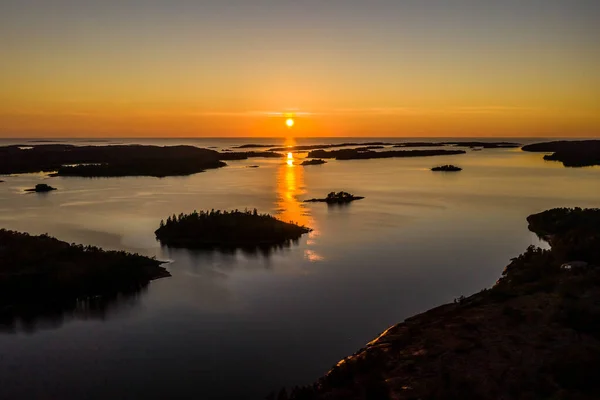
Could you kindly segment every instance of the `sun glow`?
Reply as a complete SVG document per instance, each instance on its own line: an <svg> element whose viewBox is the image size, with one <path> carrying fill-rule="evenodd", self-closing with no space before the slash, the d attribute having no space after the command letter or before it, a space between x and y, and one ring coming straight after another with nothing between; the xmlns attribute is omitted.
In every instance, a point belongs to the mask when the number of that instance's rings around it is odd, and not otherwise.
<svg viewBox="0 0 600 400"><path fill-rule="evenodd" d="M277 213L277 217L286 222L292 221L309 227L313 229L308 235L304 252L304 258L311 262L317 262L325 259L313 248L317 243L320 234L317 223L311 215L311 211L299 198L306 194L306 187L304 179L304 171L303 167L294 164L294 154L290 151L287 155L287 163L280 165L277 171L277 200L276 205Z"/></svg>
<svg viewBox="0 0 600 400"><path fill-rule="evenodd" d="M295 122L292 118L288 118L286 121L286 126L290 128L294 126Z"/></svg>

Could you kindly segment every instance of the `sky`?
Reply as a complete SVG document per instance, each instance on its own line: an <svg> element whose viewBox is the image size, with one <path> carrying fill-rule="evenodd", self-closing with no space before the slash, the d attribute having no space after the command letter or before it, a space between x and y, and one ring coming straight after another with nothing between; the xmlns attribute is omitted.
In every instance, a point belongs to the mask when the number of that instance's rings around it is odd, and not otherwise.
<svg viewBox="0 0 600 400"><path fill-rule="evenodd" d="M418 136L573 137L600 136L600 1L594 0L103 0L3 0L0 4L0 137L113 137L330 136L414 137ZM293 129L285 126L286 117L296 120Z"/></svg>

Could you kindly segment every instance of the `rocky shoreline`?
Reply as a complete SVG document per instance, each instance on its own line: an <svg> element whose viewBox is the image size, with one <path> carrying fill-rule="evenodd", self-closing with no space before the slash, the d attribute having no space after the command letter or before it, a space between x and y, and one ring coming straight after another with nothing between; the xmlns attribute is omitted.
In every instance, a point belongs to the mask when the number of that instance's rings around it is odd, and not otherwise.
<svg viewBox="0 0 600 400"><path fill-rule="evenodd" d="M600 384L595 377L600 358L600 209L577 209L554 209L527 217L529 228L539 235L552 235L551 251L529 246L526 252L512 260L493 287L417 315L391 327L354 354L338 362L327 374L312 385L294 388L289 396L284 388L277 397L299 400L376 399L386 400L431 399L515 399L569 399L590 400L600 398Z"/></svg>

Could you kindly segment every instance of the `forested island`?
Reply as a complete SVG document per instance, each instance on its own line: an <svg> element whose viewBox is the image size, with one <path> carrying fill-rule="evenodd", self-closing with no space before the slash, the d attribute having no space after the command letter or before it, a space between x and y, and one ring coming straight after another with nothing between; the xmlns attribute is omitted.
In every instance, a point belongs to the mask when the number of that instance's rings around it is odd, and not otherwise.
<svg viewBox="0 0 600 400"><path fill-rule="evenodd" d="M110 296L123 291L130 291L145 285L152 280L170 276L169 272L155 259L120 251L105 251L97 247L70 244L46 235L35 236L24 233L0 229L0 318L17 315L21 310L39 307L44 307L51 303L71 302L77 300L97 296Z"/></svg>
<svg viewBox="0 0 600 400"><path fill-rule="evenodd" d="M310 228L291 222L284 222L268 214L259 214L255 208L253 211L228 211L214 210L175 215L160 222L160 227L155 231L156 237L163 245L173 247L196 248L246 248L284 245L299 239L304 234L310 232Z"/></svg>
<svg viewBox="0 0 600 400"><path fill-rule="evenodd" d="M355 196L349 193L342 191L338 192L331 192L324 198L316 198L305 200L303 202L324 202L330 204L343 204L351 202L357 200L364 199L364 197L359 196Z"/></svg>
<svg viewBox="0 0 600 400"><path fill-rule="evenodd" d="M33 145L25 147L16 145L0 147L0 174L43 172L55 172L59 176L102 177L137 176L151 176L158 177L194 174L208 169L222 167L226 165L221 159L221 155L216 151L189 146L169 146L125 145L91 146L78 146L62 144L47 144L43 145Z"/></svg>
<svg viewBox="0 0 600 400"><path fill-rule="evenodd" d="M225 160L245 160L249 158L282 158L283 154L267 151L220 152L191 146L114 145L100 146L80 146L61 144L45 144L26 146L14 145L0 147L0 174L43 172L53 172L52 176L97 177L149 176L158 177L189 175L220 167L226 166Z"/></svg>
<svg viewBox="0 0 600 400"><path fill-rule="evenodd" d="M565 167L580 167L600 165L600 140L581 140L579 141L555 141L532 144L523 146L521 150L531 152L550 152L554 154L545 155L543 160L554 161L561 161Z"/></svg>
<svg viewBox="0 0 600 400"><path fill-rule="evenodd" d="M462 168L453 165L447 164L449 165L444 165L431 168L431 171L437 172L441 171L442 172L455 172L462 171Z"/></svg>
<svg viewBox="0 0 600 400"><path fill-rule="evenodd" d="M322 378L312 385L294 388L289 396L283 389L278 398L323 400L352 399L479 399L483 400L558 399L594 400L600 398L600 384L596 377L600 354L600 209L561 208L532 215L527 218L530 230L550 239L551 249L547 250L531 246L521 255L512 259L495 286L468 297L459 297L452 303L440 306L391 327L353 355L341 360Z"/></svg>
<svg viewBox="0 0 600 400"><path fill-rule="evenodd" d="M301 164L302 166L317 165L325 164L326 162L325 160L319 159L312 159L310 160L304 160Z"/></svg>
<svg viewBox="0 0 600 400"><path fill-rule="evenodd" d="M463 150L449 150L445 149L425 150L398 150L382 151L378 152L374 151L359 151L355 149L341 149L339 150L333 150L329 151L325 150L313 150L308 153L308 158L315 158L343 160L369 159L386 158L420 157L431 156L456 155L467 153Z"/></svg>

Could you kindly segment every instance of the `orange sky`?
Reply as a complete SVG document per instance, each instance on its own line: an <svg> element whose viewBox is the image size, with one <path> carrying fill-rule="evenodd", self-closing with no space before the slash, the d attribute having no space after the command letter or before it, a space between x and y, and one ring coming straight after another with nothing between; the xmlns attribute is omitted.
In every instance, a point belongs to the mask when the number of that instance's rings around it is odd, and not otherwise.
<svg viewBox="0 0 600 400"><path fill-rule="evenodd" d="M600 8L595 2L548 0L542 3L506 0L500 5L488 5L472 0L457 0L456 4L432 0L422 2L375 0L372 7L356 0L294 3L253 0L234 0L226 5L205 0L143 3L139 0L95 2L82 0L75 5L65 0L49 2L34 0L0 6L0 137L95 137L278 136L373 136L600 136L600 29L596 23ZM296 123L291 132L285 126L284 113L294 114Z"/></svg>

